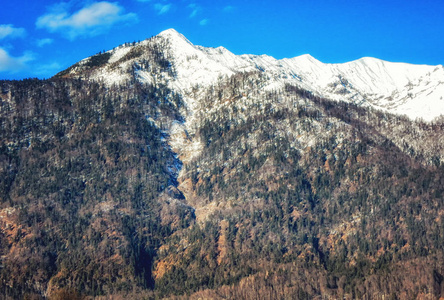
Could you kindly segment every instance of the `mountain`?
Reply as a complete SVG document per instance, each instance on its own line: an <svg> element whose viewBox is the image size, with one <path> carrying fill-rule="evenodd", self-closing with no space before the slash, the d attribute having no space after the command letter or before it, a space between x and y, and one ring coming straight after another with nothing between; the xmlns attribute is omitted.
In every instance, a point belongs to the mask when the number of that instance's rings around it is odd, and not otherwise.
<svg viewBox="0 0 444 300"><path fill-rule="evenodd" d="M89 297L141 299L287 299L438 298L444 296L444 124L441 116L442 67L420 66L386 62L371 58L343 64L324 64L307 55L291 59L277 60L269 56L235 55L223 48L206 48L194 45L174 30L167 30L145 41L122 45L112 50L86 58L48 80L0 81L0 297L6 299L76 299ZM421 102L421 110L412 111Z"/></svg>
<svg viewBox="0 0 444 300"><path fill-rule="evenodd" d="M110 83L128 79L128 70L137 62L147 58L147 52L142 50L154 43L161 46L175 70L174 76L170 76L170 87L183 91L188 90L197 83L206 86L212 84L221 76L230 76L238 72L249 72L258 70L266 75L267 79L264 89L280 89L286 84L295 85L307 90L318 96L336 100L340 100L381 109L398 114L404 114L413 119L418 118L430 121L444 113L444 69L442 65L435 66L394 63L368 57L342 64L325 64L308 55L304 55L290 59L277 60L269 56L245 55L236 56L223 47L209 48L193 45L182 35L172 28L161 33L152 40L147 40L137 45L123 46L102 54L110 58L98 72L93 72L93 78L101 78ZM141 67L137 72L143 82L154 82L152 70ZM76 66L70 73L81 72L92 62L87 58Z"/></svg>

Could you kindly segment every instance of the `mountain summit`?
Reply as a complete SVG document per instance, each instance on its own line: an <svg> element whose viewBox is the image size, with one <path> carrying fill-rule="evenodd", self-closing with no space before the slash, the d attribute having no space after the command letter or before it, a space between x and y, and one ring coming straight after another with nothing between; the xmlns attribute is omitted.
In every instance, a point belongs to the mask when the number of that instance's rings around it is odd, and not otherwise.
<svg viewBox="0 0 444 300"><path fill-rule="evenodd" d="M170 69L175 71L170 74L165 74L163 79L170 87L179 91L187 91L196 86L209 86L222 76L231 76L236 73L258 71L265 75L264 82L260 85L267 90L278 89L288 84L295 85L307 90L318 96L340 101L346 101L387 111L398 114L404 114L413 119L418 118L430 121L444 113L444 69L442 65L435 66L394 63L368 57L341 64L325 64L308 55L303 55L295 58L278 60L266 55L235 55L223 47L211 48L194 45L175 29L168 29L154 37L137 44L126 44L104 53L85 59L61 74L73 76L83 74L86 68L92 78L101 78L110 84L127 80L131 70L136 71L141 82L152 83L158 75L149 68L145 68L141 62L153 54L152 48L160 52L171 65ZM100 68L90 68L96 61L100 61ZM104 59L99 60L98 55Z"/></svg>

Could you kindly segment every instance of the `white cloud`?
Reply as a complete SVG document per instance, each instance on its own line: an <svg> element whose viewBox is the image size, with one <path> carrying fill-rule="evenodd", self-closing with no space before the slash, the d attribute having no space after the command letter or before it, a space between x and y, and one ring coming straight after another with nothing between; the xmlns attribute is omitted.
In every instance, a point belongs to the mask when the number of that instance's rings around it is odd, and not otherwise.
<svg viewBox="0 0 444 300"><path fill-rule="evenodd" d="M71 40L73 40L79 37L92 37L106 32L114 25L118 23L123 23L130 24L138 21L137 15L133 13L124 14L124 9L116 3L112 3L105 1L100 2L95 2L71 14L68 11L67 5L62 4L54 6L50 12L38 18L36 24L37 28L44 28L51 32L58 32Z"/></svg>
<svg viewBox="0 0 444 300"><path fill-rule="evenodd" d="M20 71L26 68L27 67L26 63L35 59L34 55L30 52L26 52L20 57L14 57L9 54L6 50L0 47L0 72L4 72L15 73Z"/></svg>
<svg viewBox="0 0 444 300"><path fill-rule="evenodd" d="M0 26L0 41L1 39L10 38L23 38L26 34L26 30L23 28L16 28L11 24L3 24L1 25Z"/></svg>
<svg viewBox="0 0 444 300"><path fill-rule="evenodd" d="M200 8L197 4L193 3L188 5L188 8L192 9L192 11L190 15L188 16L191 18L195 17L201 10L201 6Z"/></svg>
<svg viewBox="0 0 444 300"><path fill-rule="evenodd" d="M207 19L203 19L198 23L202 26L204 26L208 24L209 20Z"/></svg>
<svg viewBox="0 0 444 300"><path fill-rule="evenodd" d="M226 6L225 6L223 10L225 12L232 12L234 9L234 7L230 5Z"/></svg>
<svg viewBox="0 0 444 300"><path fill-rule="evenodd" d="M48 38L44 38L46 39L41 39L37 40L37 46L39 47L43 47L43 46L52 44L54 41L55 40Z"/></svg>
<svg viewBox="0 0 444 300"><path fill-rule="evenodd" d="M171 9L172 5L173 4L164 4L156 3L154 6L155 9L159 15L165 14L166 13Z"/></svg>

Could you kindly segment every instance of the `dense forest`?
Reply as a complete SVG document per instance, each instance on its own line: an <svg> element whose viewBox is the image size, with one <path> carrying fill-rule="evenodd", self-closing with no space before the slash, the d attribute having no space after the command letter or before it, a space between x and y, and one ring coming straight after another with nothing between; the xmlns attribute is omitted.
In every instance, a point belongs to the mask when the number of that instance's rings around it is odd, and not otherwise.
<svg viewBox="0 0 444 300"><path fill-rule="evenodd" d="M44 295L60 287L74 287L83 293L91 295L111 294L115 291L153 287L151 272L155 251L166 237L192 220L192 211L185 205L160 206L158 199L180 198L180 192L169 188L175 180L167 170L167 166L174 163L175 157L162 142L162 131L147 120L145 114L153 110L165 116L174 115L174 106L180 104L180 98L166 89L128 85L109 89L98 83L74 80L53 80L49 81L26 80L18 82L2 82L0 167L1 173L1 250L0 289L5 297L18 298L28 293ZM170 215L181 219L177 225ZM158 98L169 99L159 105Z"/></svg>
<svg viewBox="0 0 444 300"><path fill-rule="evenodd" d="M48 80L0 81L0 299L86 299L131 298L161 299L437 299L444 295L444 120L427 123L352 104L324 99L293 85L274 90L260 89L265 79L261 72L245 72L222 78L208 88L197 87L192 92L195 106L193 113L185 104L184 95L170 89L163 78L175 76L174 67L157 48L142 49L138 44L121 61L137 58L148 51L151 56L131 65L130 79L113 85L88 77L90 72L108 63L109 54L98 54L83 63L82 76L69 76L78 64ZM150 68L160 79L154 83L141 83L136 72L141 68ZM178 132L190 118L193 124Z"/></svg>

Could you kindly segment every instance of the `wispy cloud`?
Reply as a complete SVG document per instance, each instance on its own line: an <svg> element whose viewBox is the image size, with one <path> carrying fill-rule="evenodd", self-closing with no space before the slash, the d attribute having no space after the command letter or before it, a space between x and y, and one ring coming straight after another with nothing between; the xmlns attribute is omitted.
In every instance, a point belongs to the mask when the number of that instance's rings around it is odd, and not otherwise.
<svg viewBox="0 0 444 300"><path fill-rule="evenodd" d="M49 38L44 38L46 39L41 39L37 40L37 46L40 47L44 47L45 45L49 45L53 43L54 41L53 39Z"/></svg>
<svg viewBox="0 0 444 300"><path fill-rule="evenodd" d="M223 9L224 12L232 12L235 8L233 6L229 5L227 7L226 5Z"/></svg>
<svg viewBox="0 0 444 300"><path fill-rule="evenodd" d="M202 10L201 7L194 3L188 5L188 9L189 7L192 11L189 16L191 18L195 17L198 13Z"/></svg>
<svg viewBox="0 0 444 300"><path fill-rule="evenodd" d="M23 28L16 28L11 24L3 24L1 25L0 26L0 40L7 38L21 38L25 37L26 33L26 30Z"/></svg>
<svg viewBox="0 0 444 300"><path fill-rule="evenodd" d="M11 56L5 49L0 47L0 72L16 73L26 68L27 67L27 63L35 59L34 54L30 52L25 52L22 56L18 57Z"/></svg>
<svg viewBox="0 0 444 300"><path fill-rule="evenodd" d="M173 4L164 4L156 3L154 6L155 10L157 11L158 15L161 15L166 13L171 9L172 5Z"/></svg>
<svg viewBox="0 0 444 300"><path fill-rule="evenodd" d="M58 72L62 70L62 66L58 63L56 62L52 62L52 63L37 65L39 66L35 68L35 75L40 76L47 77L51 77L55 75Z"/></svg>
<svg viewBox="0 0 444 300"><path fill-rule="evenodd" d="M203 19L198 23L202 26L204 26L208 24L209 20L210 19Z"/></svg>
<svg viewBox="0 0 444 300"><path fill-rule="evenodd" d="M92 37L107 32L113 26L118 23L131 24L138 21L137 15L133 13L124 14L124 8L116 3L112 3L105 1L100 2L95 2L86 6L75 12L69 13L67 5L60 4L52 7L50 11L44 15L38 18L36 24L37 28L46 29L50 32L55 32L60 33L68 39L73 40L79 37Z"/></svg>

